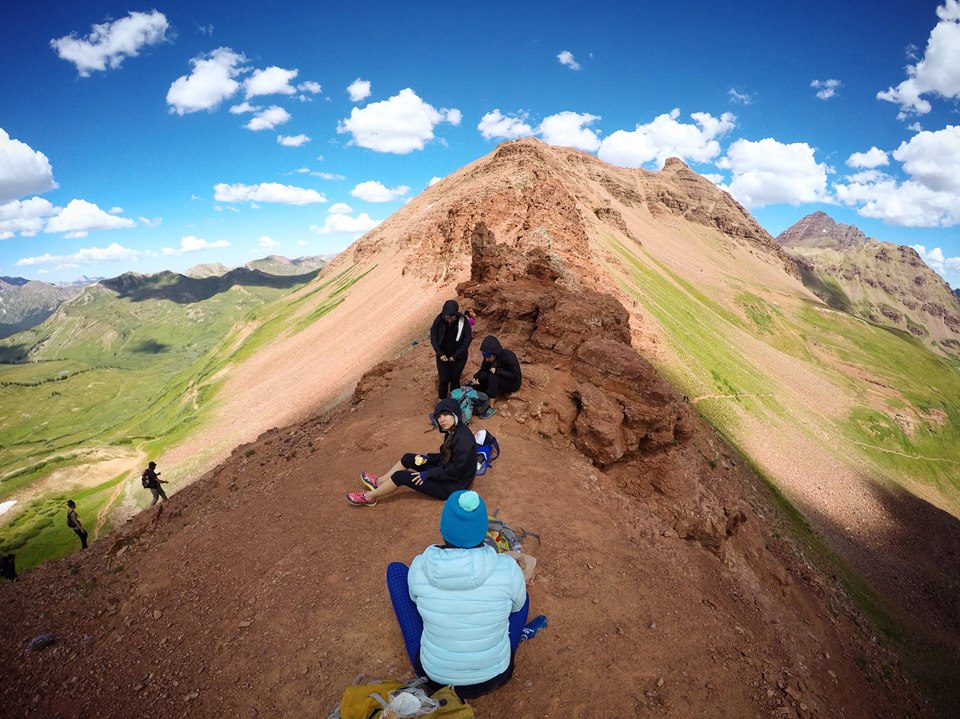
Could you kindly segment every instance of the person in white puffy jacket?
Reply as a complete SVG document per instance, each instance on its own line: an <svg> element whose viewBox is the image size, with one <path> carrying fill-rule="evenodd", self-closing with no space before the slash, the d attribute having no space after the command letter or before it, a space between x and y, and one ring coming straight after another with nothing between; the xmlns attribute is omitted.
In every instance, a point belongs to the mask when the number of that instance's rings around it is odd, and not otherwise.
<svg viewBox="0 0 960 719"><path fill-rule="evenodd" d="M467 700L497 689L513 676L515 654L529 611L529 601L522 572L514 559L483 543L487 530L487 510L482 498L473 490L459 490L447 499L441 515L440 532L446 544L430 546L414 559L409 569L402 563L392 563L387 569L387 583L412 665L418 676L427 678L432 689L451 684L462 699Z"/></svg>

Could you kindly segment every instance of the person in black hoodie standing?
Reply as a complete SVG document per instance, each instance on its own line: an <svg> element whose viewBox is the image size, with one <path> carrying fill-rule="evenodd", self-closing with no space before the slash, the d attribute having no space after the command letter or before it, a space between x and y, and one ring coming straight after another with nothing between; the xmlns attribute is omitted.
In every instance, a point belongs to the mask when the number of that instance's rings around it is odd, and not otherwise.
<svg viewBox="0 0 960 719"><path fill-rule="evenodd" d="M480 369L474 376L474 384L478 390L488 395L492 406L495 399L504 394L517 391L521 387L522 375L519 360L514 352L502 347L498 339L493 336L485 336L481 343L481 351L483 359Z"/></svg>
<svg viewBox="0 0 960 719"><path fill-rule="evenodd" d="M477 446L473 434L463 421L459 405L452 399L447 398L440 401L436 406L433 414L444 437L440 452L423 455L408 453L382 477L364 471L360 473L361 480L367 491L346 493L347 502L355 506L374 506L378 501L392 494L404 486L437 499L446 500L453 492L470 487L476 475L477 457Z"/></svg>
<svg viewBox="0 0 960 719"><path fill-rule="evenodd" d="M431 342L436 355L438 375L438 398L443 399L449 396L450 392L460 386L461 376L467 361L467 355L472 336L471 326L467 318L460 312L458 303L454 300L447 300L444 304L441 312L435 319L431 328Z"/></svg>

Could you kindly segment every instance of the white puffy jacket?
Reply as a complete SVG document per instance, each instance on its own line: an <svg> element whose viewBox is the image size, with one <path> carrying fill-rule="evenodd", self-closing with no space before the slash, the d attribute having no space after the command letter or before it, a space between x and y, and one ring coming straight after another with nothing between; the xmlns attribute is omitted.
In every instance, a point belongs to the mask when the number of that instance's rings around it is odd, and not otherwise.
<svg viewBox="0 0 960 719"><path fill-rule="evenodd" d="M511 651L508 633L508 616L523 607L526 597L524 577L516 561L488 546L468 549L431 546L413 560L408 577L409 595L416 604L424 624L420 657L424 669L430 679L440 684L469 685L486 681L504 672L509 665Z"/></svg>

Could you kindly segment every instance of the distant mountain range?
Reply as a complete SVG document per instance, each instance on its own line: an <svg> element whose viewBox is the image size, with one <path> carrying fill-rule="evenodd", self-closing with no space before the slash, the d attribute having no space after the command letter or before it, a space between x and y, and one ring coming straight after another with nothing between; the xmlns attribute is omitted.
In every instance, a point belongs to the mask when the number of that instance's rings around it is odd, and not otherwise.
<svg viewBox="0 0 960 719"><path fill-rule="evenodd" d="M775 238L798 263L806 286L831 306L876 324L906 331L942 351L954 354L960 352L960 297L944 280L925 264L917 252L910 247L879 241L868 237L854 225L838 224L821 210L803 218Z"/></svg>
<svg viewBox="0 0 960 719"><path fill-rule="evenodd" d="M266 257L248 262L243 267L273 275L284 276L303 275L322 268L333 258L329 256L307 256L294 259L289 259L279 255L271 255ZM189 277L199 278L224 275L232 269L220 263L197 265L187 270L184 274Z"/></svg>
<svg viewBox="0 0 960 719"><path fill-rule="evenodd" d="M0 338L6 337L39 324L49 317L64 301L77 295L84 286L79 284L61 285L29 280L19 277L5 277L0 277Z"/></svg>
<svg viewBox="0 0 960 719"><path fill-rule="evenodd" d="M271 255L251 262L234 270L220 263L202 264L194 266L181 275L167 271L151 275L129 273L110 279L83 276L71 282L49 283L17 277L0 277L0 339L37 326L49 317L65 301L78 295L83 287L99 283L117 291L139 296L165 294L167 298L182 302L192 302L207 298L229 286L248 284L278 288L290 286L286 283L274 283L269 277L301 277L304 282L312 278L303 276L314 274L328 263L330 258L325 256L308 256L292 260L278 255ZM194 281L208 278L223 278L217 282L199 283Z"/></svg>

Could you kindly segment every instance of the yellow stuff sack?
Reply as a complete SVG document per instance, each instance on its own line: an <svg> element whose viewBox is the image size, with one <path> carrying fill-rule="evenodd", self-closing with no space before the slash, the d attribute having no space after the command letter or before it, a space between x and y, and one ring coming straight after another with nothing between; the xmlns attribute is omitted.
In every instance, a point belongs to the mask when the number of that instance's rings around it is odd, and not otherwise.
<svg viewBox="0 0 960 719"><path fill-rule="evenodd" d="M420 684L419 680L412 682L403 682L392 680L385 680L364 684L355 684L346 688L339 706L335 709L327 719L385 719L387 715L383 710L390 700L390 692ZM426 714L419 715L419 719L475 719L473 709L459 698L450 686L437 690L430 698L440 706Z"/></svg>

